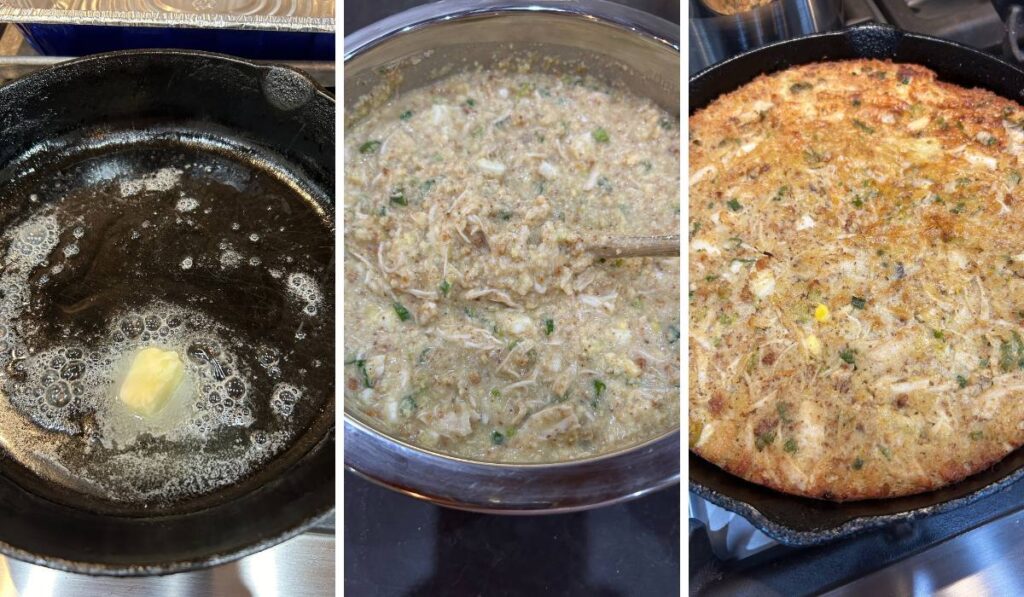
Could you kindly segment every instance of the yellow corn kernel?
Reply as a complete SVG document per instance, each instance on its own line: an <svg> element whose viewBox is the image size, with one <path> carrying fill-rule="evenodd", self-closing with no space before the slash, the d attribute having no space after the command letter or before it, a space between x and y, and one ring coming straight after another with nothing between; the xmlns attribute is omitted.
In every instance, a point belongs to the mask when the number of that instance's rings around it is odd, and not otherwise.
<svg viewBox="0 0 1024 597"><path fill-rule="evenodd" d="M821 342L816 335L811 334L803 339L802 343L805 349L813 356L820 356L822 350L822 346Z"/></svg>
<svg viewBox="0 0 1024 597"><path fill-rule="evenodd" d="M830 312L827 306L823 304L818 304L815 309L814 314L815 319L820 322L827 322L830 318Z"/></svg>

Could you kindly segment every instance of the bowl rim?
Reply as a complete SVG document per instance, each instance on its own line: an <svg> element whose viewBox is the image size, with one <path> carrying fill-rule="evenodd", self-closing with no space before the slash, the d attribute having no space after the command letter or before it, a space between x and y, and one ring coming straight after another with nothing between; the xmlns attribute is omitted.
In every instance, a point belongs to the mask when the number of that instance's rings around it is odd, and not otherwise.
<svg viewBox="0 0 1024 597"><path fill-rule="evenodd" d="M436 23L474 18L536 13L581 18L626 29L647 37L680 53L680 26L647 12L607 0L576 0L569 2L562 0L441 0L414 7L383 19L345 36L343 46L345 64L394 37L421 29Z"/></svg>

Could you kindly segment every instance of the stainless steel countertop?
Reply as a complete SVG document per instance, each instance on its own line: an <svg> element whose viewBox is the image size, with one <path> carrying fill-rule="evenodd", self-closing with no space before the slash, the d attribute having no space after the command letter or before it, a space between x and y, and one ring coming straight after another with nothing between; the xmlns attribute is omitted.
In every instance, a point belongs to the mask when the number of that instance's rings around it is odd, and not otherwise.
<svg viewBox="0 0 1024 597"><path fill-rule="evenodd" d="M102 595L106 597L132 596L167 597L214 595L218 597L299 597L303 596L316 597L334 595L335 581L335 552L334 517L333 513L314 529L277 546L235 562L205 570L159 577L125 578L97 577L61 572L0 556L0 597L50 597Z"/></svg>

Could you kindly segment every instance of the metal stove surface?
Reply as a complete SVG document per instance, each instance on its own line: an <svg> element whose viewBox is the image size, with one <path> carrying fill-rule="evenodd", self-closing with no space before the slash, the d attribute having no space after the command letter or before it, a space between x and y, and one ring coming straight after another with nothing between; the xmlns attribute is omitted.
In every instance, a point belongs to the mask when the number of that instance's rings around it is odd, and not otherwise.
<svg viewBox="0 0 1024 597"><path fill-rule="evenodd" d="M335 518L332 513L311 530L279 545L232 563L204 570L159 577L125 578L96 577L62 572L0 556L0 597L49 597L102 595L106 597L133 597L138 596L159 597L213 595L220 597L275 597L279 595L321 597L335 594Z"/></svg>

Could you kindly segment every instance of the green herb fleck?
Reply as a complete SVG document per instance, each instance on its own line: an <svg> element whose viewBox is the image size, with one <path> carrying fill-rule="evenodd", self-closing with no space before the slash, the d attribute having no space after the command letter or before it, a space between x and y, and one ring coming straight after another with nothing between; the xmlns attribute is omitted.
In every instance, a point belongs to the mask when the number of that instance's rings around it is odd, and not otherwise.
<svg viewBox="0 0 1024 597"><path fill-rule="evenodd" d="M891 460L891 452L889 448L885 446L879 445L878 447L883 456L888 460Z"/></svg>
<svg viewBox="0 0 1024 597"><path fill-rule="evenodd" d="M864 465L864 461L861 457L857 457L853 462L852 465L852 469L855 470L860 470L862 469Z"/></svg>
<svg viewBox="0 0 1024 597"><path fill-rule="evenodd" d="M806 162L811 166L815 166L819 165L823 162L824 156L813 149L805 149L803 152L803 156Z"/></svg>
<svg viewBox="0 0 1024 597"><path fill-rule="evenodd" d="M848 347L840 351L839 355L841 359L848 364L855 365L855 355L853 350Z"/></svg>
<svg viewBox="0 0 1024 597"><path fill-rule="evenodd" d="M773 443L776 438L776 433L774 429L758 435L755 438L755 446L758 451L763 451L764 448Z"/></svg>
<svg viewBox="0 0 1024 597"><path fill-rule="evenodd" d="M670 344L677 342L680 338L680 328L675 325L668 325L668 336Z"/></svg>
<svg viewBox="0 0 1024 597"><path fill-rule="evenodd" d="M793 421L789 414L789 405L785 403L779 403L776 409L780 419L782 422L787 424Z"/></svg>
<svg viewBox="0 0 1024 597"><path fill-rule="evenodd" d="M403 112L399 115L400 120L407 121L411 119L413 115L413 113L411 110L407 110Z"/></svg>
<svg viewBox="0 0 1024 597"><path fill-rule="evenodd" d="M372 388L373 384L368 372L366 365L366 361L363 359L355 359L346 363L347 364L354 364L361 375L364 387L368 388Z"/></svg>
<svg viewBox="0 0 1024 597"><path fill-rule="evenodd" d="M549 336L554 332L555 328L555 324L553 320L549 318L544 320L544 324L545 334Z"/></svg>
<svg viewBox="0 0 1024 597"><path fill-rule="evenodd" d="M933 329L932 334L933 338L934 338L941 341L945 339L943 331L937 329Z"/></svg>
<svg viewBox="0 0 1024 597"><path fill-rule="evenodd" d="M378 152L381 146L381 141L377 140L372 140L364 143L359 147L359 152L362 154L374 154Z"/></svg>
<svg viewBox="0 0 1024 597"><path fill-rule="evenodd" d="M599 398L604 392L606 388L606 384L602 380L598 379L593 379L593 385L595 393L595 398Z"/></svg>
<svg viewBox="0 0 1024 597"><path fill-rule="evenodd" d="M956 206L950 209L950 212L958 215L962 213L966 207L964 202L958 202Z"/></svg>
<svg viewBox="0 0 1024 597"><path fill-rule="evenodd" d="M418 407L418 405L413 395L407 395L400 400L399 407L399 414L404 418L409 418L414 414Z"/></svg>
<svg viewBox="0 0 1024 597"><path fill-rule="evenodd" d="M800 81L790 86L790 92L793 94L797 94L802 92L813 88L813 84L804 81Z"/></svg>
<svg viewBox="0 0 1024 597"><path fill-rule="evenodd" d="M451 288L450 284L445 278L442 282L439 288L443 296L447 297Z"/></svg>
<svg viewBox="0 0 1024 597"><path fill-rule="evenodd" d="M976 441L981 440L983 437L983 432L981 431L972 431L969 435L970 439Z"/></svg>
<svg viewBox="0 0 1024 597"><path fill-rule="evenodd" d="M785 441L785 443L783 448L785 452L790 453L795 453L798 447L795 439L791 438Z"/></svg>
<svg viewBox="0 0 1024 597"><path fill-rule="evenodd" d="M866 299L855 296L851 296L851 306L856 309L863 310L866 306Z"/></svg>
<svg viewBox="0 0 1024 597"><path fill-rule="evenodd" d="M407 198L405 196L403 188L399 188L391 192L389 199L391 203L402 206L407 206L408 204Z"/></svg>
<svg viewBox="0 0 1024 597"><path fill-rule="evenodd" d="M491 433L491 440L493 445L502 445L505 441L505 436L501 431L496 430Z"/></svg>
<svg viewBox="0 0 1024 597"><path fill-rule="evenodd" d="M595 141L599 143L609 143L610 139L609 133L603 128L599 127L592 132L592 136Z"/></svg>
<svg viewBox="0 0 1024 597"><path fill-rule="evenodd" d="M1020 183L1022 179L1021 174L1017 171L1013 169L1008 176L1008 180L1012 186L1016 186Z"/></svg>
<svg viewBox="0 0 1024 597"><path fill-rule="evenodd" d="M673 120L667 117L663 117L659 119L659 126L664 130L672 130L673 126Z"/></svg>
<svg viewBox="0 0 1024 597"><path fill-rule="evenodd" d="M490 393L492 397L499 397L502 395L501 394L500 390L496 388L492 388L491 392Z"/></svg>
<svg viewBox="0 0 1024 597"><path fill-rule="evenodd" d="M476 103L475 99L471 98L467 98L464 103L465 103L465 105L472 108L476 105Z"/></svg>
<svg viewBox="0 0 1024 597"><path fill-rule="evenodd" d="M875 130L862 121L858 119L853 119L853 124L855 127L868 134L874 134Z"/></svg>
<svg viewBox="0 0 1024 597"><path fill-rule="evenodd" d="M956 378L958 385L961 389L965 388L968 384L969 382L967 378L965 376L961 375L957 375Z"/></svg>
<svg viewBox="0 0 1024 597"><path fill-rule="evenodd" d="M404 322L410 319L411 315L407 308L398 302L394 302L393 307L400 320Z"/></svg>
<svg viewBox="0 0 1024 597"><path fill-rule="evenodd" d="M744 209L737 199L733 198L726 202L727 206L731 211L738 212Z"/></svg>

